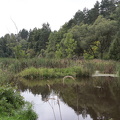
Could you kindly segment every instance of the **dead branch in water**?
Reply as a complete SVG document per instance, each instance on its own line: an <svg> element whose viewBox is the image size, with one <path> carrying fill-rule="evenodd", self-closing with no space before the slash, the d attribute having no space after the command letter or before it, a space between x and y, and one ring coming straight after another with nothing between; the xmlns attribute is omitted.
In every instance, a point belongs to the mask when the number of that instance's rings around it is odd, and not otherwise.
<svg viewBox="0 0 120 120"><path fill-rule="evenodd" d="M63 79L63 84L64 86L64 82L66 78L73 78L71 79L75 81L75 78L72 76L65 76Z"/></svg>

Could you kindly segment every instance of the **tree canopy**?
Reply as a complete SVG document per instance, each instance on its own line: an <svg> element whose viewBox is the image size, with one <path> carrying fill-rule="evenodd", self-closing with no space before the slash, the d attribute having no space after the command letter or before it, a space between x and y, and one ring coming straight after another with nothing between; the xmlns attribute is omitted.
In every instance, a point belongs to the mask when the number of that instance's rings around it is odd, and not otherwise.
<svg viewBox="0 0 120 120"><path fill-rule="evenodd" d="M100 2L96 1L95 5L90 10L86 8L84 8L82 12L82 10L78 10L72 18L68 21L64 23L62 27L57 31L51 31L50 24L48 23L43 23L42 27L40 28L35 28L29 31L24 28L17 33L19 34L7 34L4 36L0 38L0 57L10 57L17 58L17 59L25 57L25 58L30 57L28 58L35 57L60 58L72 58L75 56L78 58L82 56L87 59L92 59L96 58L105 59L109 59L120 60L119 49L120 43L120 0L103 0Z"/></svg>

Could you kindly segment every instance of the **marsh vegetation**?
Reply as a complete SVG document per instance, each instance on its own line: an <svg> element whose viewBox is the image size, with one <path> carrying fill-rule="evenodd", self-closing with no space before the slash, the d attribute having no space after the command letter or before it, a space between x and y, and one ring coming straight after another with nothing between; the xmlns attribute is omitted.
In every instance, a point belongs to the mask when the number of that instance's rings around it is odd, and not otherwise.
<svg viewBox="0 0 120 120"><path fill-rule="evenodd" d="M0 85L2 85L2 87L0 87L0 96L1 98L0 103L1 119L8 120L18 120L22 118L22 119L26 120L34 120L38 117L37 116L32 109L32 106L28 103L25 102L18 91L20 90L25 91L29 89L33 91L39 91L39 92L44 91L44 86L46 86L48 90L49 94L52 89L56 86L57 86L55 91L60 91L61 94L64 87L65 91L67 91L67 88L70 93L63 93L66 94L70 94L72 96L77 93L72 93L68 88L69 88L72 84L73 88L71 86L70 89L72 89L76 86L76 87L80 85L80 89L82 90L90 88L91 89L100 89L100 90L104 87L101 85L106 84L106 81L107 80L98 80L92 79L94 80L88 80L92 78L92 74L97 70L98 70L102 73L116 74L117 70L118 71L120 72L120 63L118 62L113 61L97 60L82 60L60 59L46 59L42 58L24 59L7 59L1 58L0 61ZM116 88L114 89L119 89L119 81L118 79L115 84L114 79L114 85L111 81L111 84L108 78L108 82L107 84L110 85L110 88L114 86ZM66 76L70 76L76 79L74 80L70 79L66 77L66 78L63 83L63 78ZM71 98L65 98L62 95L62 99L63 99L65 103L66 101ZM75 104L73 103L75 102L71 103L68 102L68 106L70 104ZM45 98L51 101L51 97L49 98ZM112 90L111 93L113 95L115 94ZM24 88L23 86L29 86L26 88L27 87ZM42 88L36 86L43 86ZM18 88L12 88L16 86ZM55 99L54 101L59 101ZM21 85L22 83L22 88L21 89ZM75 98L76 102L77 98ZM52 109L54 109L53 107L52 105ZM85 88L81 87L84 86ZM76 91L79 91L79 87L78 90ZM89 87L91 86L92 88ZM78 96L79 98L79 93ZM56 112L55 110L54 113Z"/></svg>

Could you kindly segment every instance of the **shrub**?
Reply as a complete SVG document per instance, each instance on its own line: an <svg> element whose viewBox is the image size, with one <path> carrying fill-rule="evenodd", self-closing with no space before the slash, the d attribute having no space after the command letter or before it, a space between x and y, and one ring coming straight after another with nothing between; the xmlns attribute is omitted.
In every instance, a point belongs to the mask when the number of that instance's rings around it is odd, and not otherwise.
<svg viewBox="0 0 120 120"><path fill-rule="evenodd" d="M9 120L35 120L37 119L37 115L32 109L32 105L29 103L24 101L23 98L18 91L15 91L17 90L9 86L3 86L1 87L0 88L0 119Z"/></svg>
<svg viewBox="0 0 120 120"><path fill-rule="evenodd" d="M23 98L24 97L20 96L20 93L16 91L16 90L11 87L7 86L3 86L1 87L0 88L0 113L4 113L3 112L11 115L12 114L13 114L15 110L21 108L24 104Z"/></svg>

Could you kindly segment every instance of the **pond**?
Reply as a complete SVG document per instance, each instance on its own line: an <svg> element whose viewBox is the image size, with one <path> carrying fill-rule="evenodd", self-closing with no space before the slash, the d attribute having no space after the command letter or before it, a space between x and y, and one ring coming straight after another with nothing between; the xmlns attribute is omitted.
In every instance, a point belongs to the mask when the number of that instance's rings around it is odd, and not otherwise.
<svg viewBox="0 0 120 120"><path fill-rule="evenodd" d="M25 100L30 102L32 103L34 107L33 106L34 111L38 114L38 120L120 120L120 114L119 116L120 110L120 81L118 78L106 77L95 77L93 78L76 80L76 82L69 79L66 80L64 85L60 82L52 82L55 80L43 81L38 81L18 80L17 84L22 96L23 96Z"/></svg>

